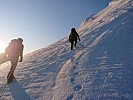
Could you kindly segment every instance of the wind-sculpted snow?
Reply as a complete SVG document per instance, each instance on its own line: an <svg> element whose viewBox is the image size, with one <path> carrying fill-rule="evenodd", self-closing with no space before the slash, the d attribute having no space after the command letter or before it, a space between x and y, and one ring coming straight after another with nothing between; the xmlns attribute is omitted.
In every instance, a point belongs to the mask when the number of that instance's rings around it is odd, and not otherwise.
<svg viewBox="0 0 133 100"><path fill-rule="evenodd" d="M92 17L95 19L88 20L84 23L82 23L78 30L79 34L81 38L81 42L78 42L77 46L74 50L70 51L70 44L67 37L52 44L45 48L40 49L29 54L24 56L24 61L19 64L15 72L15 79L11 84L7 85L2 97L2 100L132 100L133 98L133 73L132 75L133 69L133 29L133 20L132 22L133 16L133 1L129 0L122 0L115 5L111 5L103 10L97 14L90 17L91 19ZM9 63L5 63L0 68L0 91L6 81L6 76L9 70Z"/></svg>

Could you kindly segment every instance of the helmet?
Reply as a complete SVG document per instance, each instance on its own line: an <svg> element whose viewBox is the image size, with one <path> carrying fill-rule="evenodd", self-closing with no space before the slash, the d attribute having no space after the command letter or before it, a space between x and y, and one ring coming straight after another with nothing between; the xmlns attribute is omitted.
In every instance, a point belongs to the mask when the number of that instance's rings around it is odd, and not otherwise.
<svg viewBox="0 0 133 100"><path fill-rule="evenodd" d="M18 38L18 41L23 42L23 39L22 38Z"/></svg>

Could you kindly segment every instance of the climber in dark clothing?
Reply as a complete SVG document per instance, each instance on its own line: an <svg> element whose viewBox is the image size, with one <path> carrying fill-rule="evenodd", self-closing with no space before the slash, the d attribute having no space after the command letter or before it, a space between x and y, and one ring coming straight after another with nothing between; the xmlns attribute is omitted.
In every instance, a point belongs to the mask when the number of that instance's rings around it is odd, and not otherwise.
<svg viewBox="0 0 133 100"><path fill-rule="evenodd" d="M11 60L11 67L9 72L7 76L7 83L9 83L13 81L11 80L15 77L14 76L13 74L18 62L18 59L19 61L20 62L22 62L23 56L23 49L24 47L22 43L24 41L20 38L16 39L10 40L12 41L8 44L10 45L5 49L5 52L9 59L10 62ZM19 57L21 59L19 60Z"/></svg>
<svg viewBox="0 0 133 100"><path fill-rule="evenodd" d="M73 44L74 46L75 48L76 46L77 42L77 38L78 38L80 42L80 39L78 33L77 33L75 28L73 28L72 27L71 32L69 36L69 40L71 44L71 51L73 48Z"/></svg>

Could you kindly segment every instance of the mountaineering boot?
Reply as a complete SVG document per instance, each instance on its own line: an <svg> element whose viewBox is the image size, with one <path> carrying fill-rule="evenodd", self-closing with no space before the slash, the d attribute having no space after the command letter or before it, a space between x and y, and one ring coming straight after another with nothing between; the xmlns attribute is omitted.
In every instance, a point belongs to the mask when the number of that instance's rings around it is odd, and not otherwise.
<svg viewBox="0 0 133 100"><path fill-rule="evenodd" d="M7 85L8 84L12 82L12 79L8 79L7 81Z"/></svg>
<svg viewBox="0 0 133 100"><path fill-rule="evenodd" d="M14 79L15 78L13 74L12 79Z"/></svg>
<svg viewBox="0 0 133 100"><path fill-rule="evenodd" d="M8 74L7 79L7 84L11 83L13 81L11 80L15 78L14 75L11 75L9 76Z"/></svg>

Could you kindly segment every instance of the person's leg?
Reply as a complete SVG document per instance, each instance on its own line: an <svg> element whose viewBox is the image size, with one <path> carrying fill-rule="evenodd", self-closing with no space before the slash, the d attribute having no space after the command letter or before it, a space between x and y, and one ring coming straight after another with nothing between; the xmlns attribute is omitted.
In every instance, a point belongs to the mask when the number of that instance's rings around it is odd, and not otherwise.
<svg viewBox="0 0 133 100"><path fill-rule="evenodd" d="M8 83L10 83L14 77L14 75L13 74L15 69L17 65L17 61L11 61L11 67L9 73L8 72L7 79Z"/></svg>
<svg viewBox="0 0 133 100"><path fill-rule="evenodd" d="M11 72L14 66L14 64L12 60L11 62L11 67L9 72L7 76L7 78L8 80L11 75Z"/></svg>
<svg viewBox="0 0 133 100"><path fill-rule="evenodd" d="M73 49L73 45L74 41L71 41L71 51Z"/></svg>
<svg viewBox="0 0 133 100"><path fill-rule="evenodd" d="M75 41L74 47L76 47L77 43L77 38Z"/></svg>

